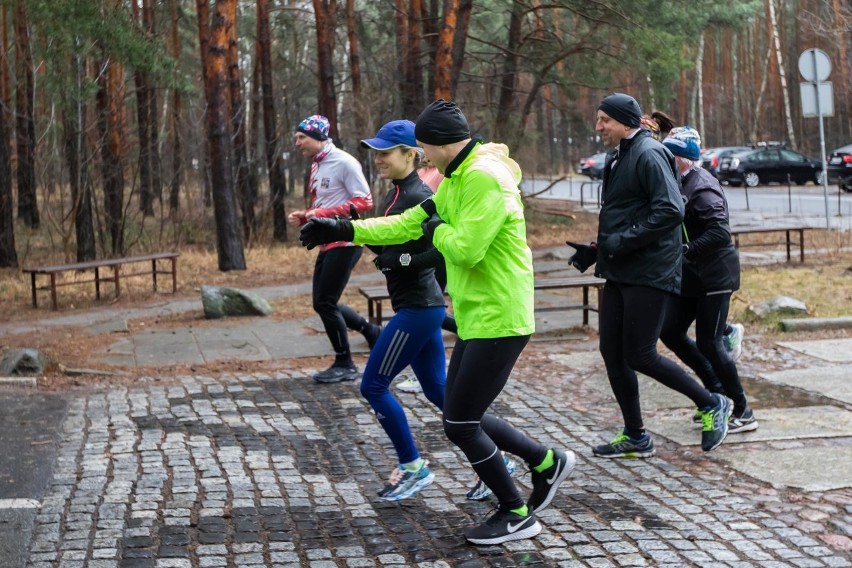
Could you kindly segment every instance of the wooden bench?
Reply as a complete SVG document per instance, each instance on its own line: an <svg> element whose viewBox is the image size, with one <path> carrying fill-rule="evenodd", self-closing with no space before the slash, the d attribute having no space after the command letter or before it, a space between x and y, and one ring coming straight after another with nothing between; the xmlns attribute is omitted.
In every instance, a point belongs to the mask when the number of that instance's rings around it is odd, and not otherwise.
<svg viewBox="0 0 852 568"><path fill-rule="evenodd" d="M547 290L581 288L583 297L582 304L559 306L536 307L536 311L554 311L574 309L583 309L583 325L589 325L589 311L597 312L600 302L601 288L606 281L591 275L575 277L550 277L536 278L534 282L534 290ZM390 298L385 284L378 286L367 286L359 288L359 293L367 299L368 320L380 326L384 320L383 309L383 303ZM597 303L593 305L589 303L589 292L592 287L597 291Z"/></svg>
<svg viewBox="0 0 852 568"><path fill-rule="evenodd" d="M60 286L67 286L91 282L95 283L96 299L101 299L101 282L113 282L116 297L120 296L120 278L142 275L152 275L154 292L158 290L157 281L158 274L170 274L172 279L172 293L176 292L177 259L180 253L170 252L164 252L128 257L97 260L59 265L23 268L23 272L31 274L32 298L33 307L38 307L37 300L37 291L44 290L50 290L53 310L58 310L56 288ZM57 282L57 275L71 271L85 271L94 269L94 279L76 280L72 282ZM120 266L128 264L146 263L150 261L150 268L120 275ZM37 275L49 275L49 284L44 286L37 286ZM160 259L170 261L170 270L160 270L157 263ZM100 268L111 268L112 276L105 276L100 273Z"/></svg>
<svg viewBox="0 0 852 568"><path fill-rule="evenodd" d="M754 247L775 245L782 244L786 245L786 251L787 263L791 262L791 250L793 245L798 245L800 256L800 262L804 263L805 259L804 238L804 231L812 229L812 227L802 226L784 226L780 227L754 227L732 228L731 233L736 248L740 248L748 246ZM785 233L785 240L776 242L764 243L754 243L740 244L740 236L750 234L766 234L768 233ZM794 233L798 233L798 241L791 238Z"/></svg>

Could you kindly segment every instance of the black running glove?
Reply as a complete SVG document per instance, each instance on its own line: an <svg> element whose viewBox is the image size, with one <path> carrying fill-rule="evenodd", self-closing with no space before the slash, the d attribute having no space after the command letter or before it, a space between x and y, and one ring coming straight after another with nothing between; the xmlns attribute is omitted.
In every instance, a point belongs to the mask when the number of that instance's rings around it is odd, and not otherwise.
<svg viewBox="0 0 852 568"><path fill-rule="evenodd" d="M433 198L429 198L424 200L419 205L426 213L430 218L436 214L436 207Z"/></svg>
<svg viewBox="0 0 852 568"><path fill-rule="evenodd" d="M341 241L350 242L354 237L354 229L351 222L345 219L336 219L315 217L311 219L301 228L299 238L302 245L310 250L319 245L329 243Z"/></svg>
<svg viewBox="0 0 852 568"><path fill-rule="evenodd" d="M439 225L444 223L443 219L440 218L437 214L433 214L431 217L426 220L421 224L423 233L430 242L432 241L435 230Z"/></svg>
<svg viewBox="0 0 852 568"><path fill-rule="evenodd" d="M575 267L579 272L584 273L591 265L595 264L597 257L597 244L593 242L592 244L587 245L566 241L569 246L573 247L577 251L569 259L569 264Z"/></svg>

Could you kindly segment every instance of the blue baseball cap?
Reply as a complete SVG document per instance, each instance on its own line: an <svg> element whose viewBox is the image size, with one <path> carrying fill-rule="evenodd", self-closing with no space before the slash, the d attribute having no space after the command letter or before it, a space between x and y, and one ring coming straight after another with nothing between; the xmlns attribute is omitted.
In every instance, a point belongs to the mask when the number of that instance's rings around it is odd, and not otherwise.
<svg viewBox="0 0 852 568"><path fill-rule="evenodd" d="M376 150L387 150L401 146L405 146L416 148L417 144L414 131L415 127L414 121L406 120L395 120L387 123L381 127L374 138L361 140L361 146L370 148Z"/></svg>

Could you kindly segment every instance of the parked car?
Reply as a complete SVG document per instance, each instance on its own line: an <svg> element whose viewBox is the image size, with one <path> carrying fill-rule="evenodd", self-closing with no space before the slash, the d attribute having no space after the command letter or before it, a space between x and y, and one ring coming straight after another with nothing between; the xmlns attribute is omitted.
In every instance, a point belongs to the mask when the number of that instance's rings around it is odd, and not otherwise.
<svg viewBox="0 0 852 568"><path fill-rule="evenodd" d="M837 183L841 189L848 192L852 192L852 144L833 150L827 158L827 171L830 183Z"/></svg>
<svg viewBox="0 0 852 568"><path fill-rule="evenodd" d="M603 172L606 157L606 153L598 153L579 161L578 173L589 176L593 180L601 179Z"/></svg>
<svg viewBox="0 0 852 568"><path fill-rule="evenodd" d="M822 178L822 169L821 162L797 152L784 148L772 147L758 148L734 153L722 159L719 166L718 178L720 182L736 187L744 183L749 187L775 182L780 183L787 183L789 175L789 181L801 185L809 182L820 183Z"/></svg>
<svg viewBox="0 0 852 568"><path fill-rule="evenodd" d="M722 159L736 153L752 149L746 146L726 146L722 147L710 148L706 150L701 154L702 162L702 166L710 172L713 176L718 178L719 167Z"/></svg>

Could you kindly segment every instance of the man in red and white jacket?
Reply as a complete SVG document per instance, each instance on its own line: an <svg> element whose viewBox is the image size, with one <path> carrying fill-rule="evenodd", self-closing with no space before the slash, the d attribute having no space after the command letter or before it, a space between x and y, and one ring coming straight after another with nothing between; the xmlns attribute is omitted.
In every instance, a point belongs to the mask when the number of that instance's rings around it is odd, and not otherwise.
<svg viewBox="0 0 852 568"><path fill-rule="evenodd" d="M295 147L305 156L313 158L309 186L311 198L311 209L292 212L288 218L290 224L298 228L314 217L349 217L353 210L360 214L370 211L373 205L370 189L359 163L353 156L337 148L329 137L329 120L323 116L313 115L302 121L297 127L294 140ZM348 282L352 270L362 255L362 247L348 242L337 242L323 245L316 260L312 285L313 307L321 319L335 353L335 361L328 369L314 374L313 379L321 383L335 383L348 380L355 380L358 376L358 368L353 364L346 328L361 332L371 348L380 333L380 327L369 322L350 307L338 302Z"/></svg>

